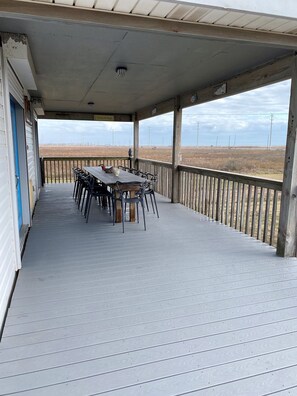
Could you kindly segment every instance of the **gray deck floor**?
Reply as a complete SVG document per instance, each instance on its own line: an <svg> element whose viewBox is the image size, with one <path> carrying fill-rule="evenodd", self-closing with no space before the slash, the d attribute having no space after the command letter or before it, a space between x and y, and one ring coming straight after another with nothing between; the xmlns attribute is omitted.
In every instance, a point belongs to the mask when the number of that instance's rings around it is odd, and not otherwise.
<svg viewBox="0 0 297 396"><path fill-rule="evenodd" d="M147 215L148 229L145 233L141 224L127 224L126 234L122 234L120 225L112 226L109 215L94 205L87 225L76 208L71 196L72 185L54 185L46 187L38 203L23 262L0 347L0 394L74 396L107 394L116 396L231 395L297 395L297 261L276 258L274 249L224 226L211 222L179 205L173 205L163 198L159 198L160 220L151 213Z"/></svg>

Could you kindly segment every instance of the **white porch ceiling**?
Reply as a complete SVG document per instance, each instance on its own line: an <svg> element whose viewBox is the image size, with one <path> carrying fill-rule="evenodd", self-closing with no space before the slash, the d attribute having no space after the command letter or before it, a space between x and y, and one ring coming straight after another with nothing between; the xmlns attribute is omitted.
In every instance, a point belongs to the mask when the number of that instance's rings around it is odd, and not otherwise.
<svg viewBox="0 0 297 396"><path fill-rule="evenodd" d="M69 112L131 114L147 106L153 105L190 91L201 89L220 82L281 57L293 54L295 47L295 39L297 48L297 20L203 6L179 3L175 1L135 0L46 0L40 1L30 0L10 1L0 0L0 32L22 33L27 35L36 71L37 92L32 92L33 95L42 97L46 111ZM229 31L228 36L214 36L185 34L142 26L142 21L148 19L153 21L170 20L180 21L176 25L191 26L225 26ZM264 44L261 40L235 40L230 33L230 27L240 27L244 31L264 30L266 25L265 40L269 35L268 30L291 38L288 46L282 46L281 40L275 45L268 41ZM123 14L138 22L132 28L116 17L110 25L107 17ZM78 9L85 9L81 13L100 15L100 21L79 19ZM125 66L128 70L125 78L119 78L114 71L119 66ZM33 12L38 6L43 7L39 14ZM49 18L47 11L58 10ZM60 9L64 16L59 18ZM21 7L30 4L31 8ZM93 107L87 104L94 101ZM71 9L71 18L67 19Z"/></svg>

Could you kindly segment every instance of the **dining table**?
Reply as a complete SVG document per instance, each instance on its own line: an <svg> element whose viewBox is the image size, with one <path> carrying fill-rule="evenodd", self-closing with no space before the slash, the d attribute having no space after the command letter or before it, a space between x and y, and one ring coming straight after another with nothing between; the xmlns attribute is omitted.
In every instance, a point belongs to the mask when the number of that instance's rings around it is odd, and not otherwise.
<svg viewBox="0 0 297 396"><path fill-rule="evenodd" d="M114 189L117 182L123 183L123 184L127 183L127 189L131 197L135 197L135 191L128 183L144 183L144 178L136 175L127 171L118 168L120 174L116 175L109 172L107 167L107 172L103 170L101 166L94 166L90 167L86 166L87 167L82 168L89 174L96 178L99 182L112 189ZM119 201L116 201L115 223L122 223L122 211L121 206ZM135 203L130 204L129 217L130 222L135 222ZM117 192L114 193L118 194Z"/></svg>

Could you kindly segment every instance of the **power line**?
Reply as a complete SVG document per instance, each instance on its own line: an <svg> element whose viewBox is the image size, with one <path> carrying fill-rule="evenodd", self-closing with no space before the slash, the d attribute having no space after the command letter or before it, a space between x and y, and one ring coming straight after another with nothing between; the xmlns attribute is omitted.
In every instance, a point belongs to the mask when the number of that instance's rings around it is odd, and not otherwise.
<svg viewBox="0 0 297 396"><path fill-rule="evenodd" d="M284 112L275 112L273 113L254 113L256 114L250 113L208 113L210 114L204 113L193 113L183 114L183 117L190 116L233 116L260 116L271 117L271 114L276 115L288 115L288 113Z"/></svg>

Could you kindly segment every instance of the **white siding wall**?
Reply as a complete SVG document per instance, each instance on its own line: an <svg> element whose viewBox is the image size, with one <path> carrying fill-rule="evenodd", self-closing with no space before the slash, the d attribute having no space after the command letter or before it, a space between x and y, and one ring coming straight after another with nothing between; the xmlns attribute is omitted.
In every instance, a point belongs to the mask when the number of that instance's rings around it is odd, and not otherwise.
<svg viewBox="0 0 297 396"><path fill-rule="evenodd" d="M16 259L14 226L12 201L10 181L9 175L11 171L9 168L9 155L8 138L6 129L4 105L3 74L3 70L0 56L0 325L1 327L10 294L13 284L15 273L17 266Z"/></svg>

